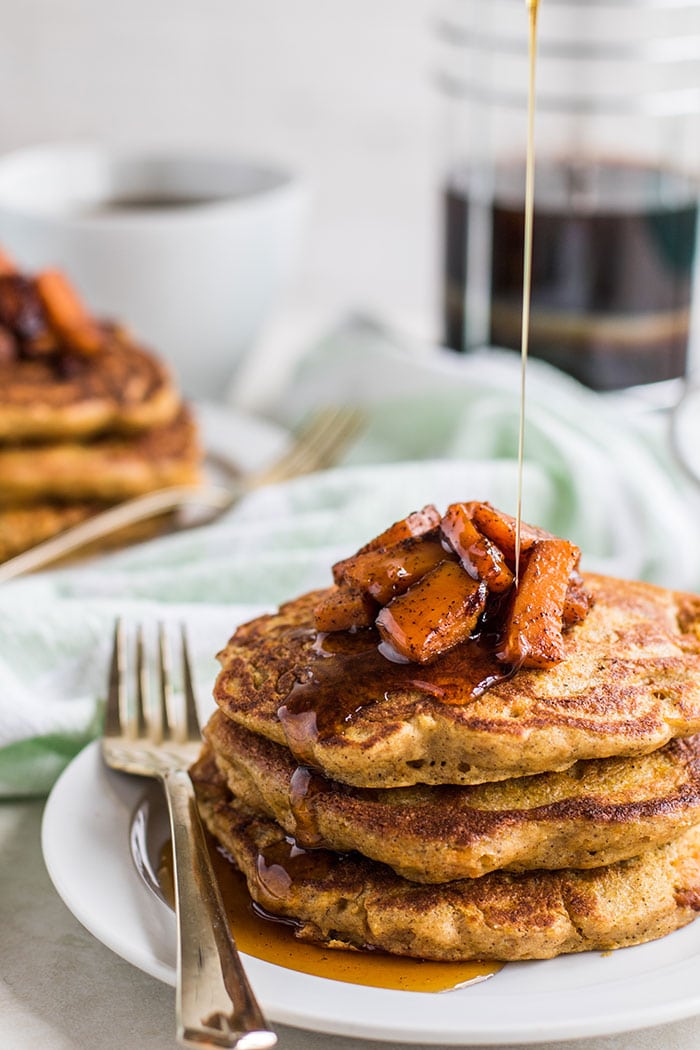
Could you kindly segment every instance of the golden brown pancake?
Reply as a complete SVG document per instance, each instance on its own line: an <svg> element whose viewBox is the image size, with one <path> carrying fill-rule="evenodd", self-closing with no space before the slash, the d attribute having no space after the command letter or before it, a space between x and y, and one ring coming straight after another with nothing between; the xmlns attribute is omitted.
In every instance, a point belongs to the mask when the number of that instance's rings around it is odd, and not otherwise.
<svg viewBox="0 0 700 1050"><path fill-rule="evenodd" d="M464 879L437 885L422 885L404 880L387 867L356 854L339 854L321 850L297 851L282 828L270 819L257 816L229 793L206 758L192 770L200 793L200 807L206 824L245 875L252 898L270 913L296 921L298 937L336 947L378 948L400 955L439 960L516 960L553 957L563 953L612 949L658 938L692 921L700 907L700 830L692 829L669 844L649 851L635 859L587 871L568 870L517 874L495 872L478 879Z"/></svg>
<svg viewBox="0 0 700 1050"><path fill-rule="evenodd" d="M92 517L105 509L104 505L91 503L50 504L46 503L19 507L0 507L0 563L5 561L35 546ZM59 562L63 564L74 559L112 550L154 537L166 529L172 520L172 514L165 514L147 520L133 523L89 544L82 545L78 551L67 556Z"/></svg>
<svg viewBox="0 0 700 1050"><path fill-rule="evenodd" d="M313 626L313 608L325 592L315 592L285 604L277 614L261 617L240 628L219 655L222 668L215 686L215 700L228 718L291 749L296 759L339 781L362 787L399 787L419 783L473 784L566 769L579 759L647 755L670 740L700 732L700 598L645 584L589 575L584 580L596 602L586 619L564 634L564 660L548 670L522 669L508 678L490 650L474 641L465 642L426 666L393 663L379 653L373 628L319 637Z"/></svg>
<svg viewBox="0 0 700 1050"><path fill-rule="evenodd" d="M127 433L165 424L174 418L178 410L179 398L168 370L153 354L135 345L125 335L114 332L100 351L91 356L75 357L62 361L31 359L0 361L0 442L81 438L90 436L109 430Z"/></svg>
<svg viewBox="0 0 700 1050"><path fill-rule="evenodd" d="M182 484L193 484L198 481L201 456L194 423L189 411L182 406L177 416L170 422L129 436L105 435L90 442L66 441L49 444L31 444L0 447L0 506L51 500L116 502L160 488Z"/></svg>
<svg viewBox="0 0 700 1050"><path fill-rule="evenodd" d="M95 505L87 503L65 504L46 504L32 506L0 508L0 563L57 534L72 526L79 524L95 513Z"/></svg>
<svg viewBox="0 0 700 1050"><path fill-rule="evenodd" d="M297 765L287 749L249 732L216 712L203 733L231 793L257 813L274 819L304 847L358 852L390 866L403 877L418 882L442 882L465 877L475 878L497 869L517 870L596 867L627 859L669 841L700 821L700 736L672 742L652 754L635 758L579 761L565 771L474 786L419 786L389 789L358 789L336 783Z"/></svg>

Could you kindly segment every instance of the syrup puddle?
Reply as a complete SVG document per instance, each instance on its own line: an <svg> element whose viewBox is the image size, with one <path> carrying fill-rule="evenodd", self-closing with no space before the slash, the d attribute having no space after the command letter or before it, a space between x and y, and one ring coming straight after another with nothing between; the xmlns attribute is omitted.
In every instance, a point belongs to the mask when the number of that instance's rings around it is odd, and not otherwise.
<svg viewBox="0 0 700 1050"><path fill-rule="evenodd" d="M486 980L503 967L497 963L441 963L399 957L376 951L355 951L331 949L297 940L294 936L294 924L268 915L251 900L243 877L222 852L210 843L211 858L225 904L230 926L240 952L290 970L352 984L385 989L432 993L451 991ZM137 868L144 881L158 898L173 906L172 858L166 806L160 788L154 785L144 796L134 814L131 831L131 852Z"/></svg>

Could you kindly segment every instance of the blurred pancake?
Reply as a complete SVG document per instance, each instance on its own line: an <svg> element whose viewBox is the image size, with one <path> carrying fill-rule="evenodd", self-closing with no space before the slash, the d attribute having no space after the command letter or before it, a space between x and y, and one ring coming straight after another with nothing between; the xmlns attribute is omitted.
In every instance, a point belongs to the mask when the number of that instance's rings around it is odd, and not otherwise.
<svg viewBox="0 0 700 1050"><path fill-rule="evenodd" d="M65 504L53 504L48 503L32 506L0 508L0 563L69 528L80 523L95 513L95 505L87 503Z"/></svg>
<svg viewBox="0 0 700 1050"><path fill-rule="evenodd" d="M173 419L178 410L179 398L167 368L152 354L137 346L121 333L110 329L110 336L99 351L91 356L41 359L0 360L0 442L78 438L94 435L107 430L127 433L165 424Z"/></svg>
<svg viewBox="0 0 700 1050"><path fill-rule="evenodd" d="M0 563L5 561L35 546L92 517L105 509L104 505L91 503L59 504L46 503L17 507L0 507ZM66 561L118 548L128 544L142 541L157 535L170 525L172 514L165 514L141 522L137 522L111 533L100 540L80 547L79 551L61 560L62 565Z"/></svg>
<svg viewBox="0 0 700 1050"><path fill-rule="evenodd" d="M658 938L692 921L700 907L700 829L691 829L668 845L648 851L636 859L586 871L564 870L512 874L500 872L438 885L423 885L407 881L385 866L356 854L338 854L323 850L300 851L279 824L257 815L228 793L210 759L204 758L192 770L199 793L201 813L210 830L245 875L252 898L271 914L295 921L298 937L331 946L382 949L395 954L438 960L551 958L560 954L591 949L607 950Z"/></svg>
<svg viewBox="0 0 700 1050"><path fill-rule="evenodd" d="M474 786L417 786L389 789L358 789L339 784L298 766L288 750L237 726L217 711L203 732L230 791L251 809L276 821L303 846L344 851L354 850L392 867L400 876L419 882L442 882L465 877L478 877L495 869L592 868L626 859L667 842L700 821L700 737L672 742L652 754L630 759L605 759L574 763L568 770Z"/></svg>
<svg viewBox="0 0 700 1050"><path fill-rule="evenodd" d="M565 769L580 759L644 755L677 738L700 732L700 598L645 584L589 575L584 580L596 602L585 620L564 634L565 658L549 670L523 669L508 677L490 650L476 641L465 642L426 666L394 663L379 654L374 628L321 636L314 628L313 609L324 592L315 592L285 604L278 613L258 618L239 629L219 656L222 667L215 686L215 700L231 720L290 748L298 762L318 769L333 779L362 787L399 787L419 783L473 784Z"/></svg>
<svg viewBox="0 0 700 1050"><path fill-rule="evenodd" d="M48 444L0 445L0 506L54 500L70 502L88 501L117 502L163 487L195 483L199 480L201 454L195 426L189 410L182 406L173 421L130 435L106 435L89 442L65 441Z"/></svg>

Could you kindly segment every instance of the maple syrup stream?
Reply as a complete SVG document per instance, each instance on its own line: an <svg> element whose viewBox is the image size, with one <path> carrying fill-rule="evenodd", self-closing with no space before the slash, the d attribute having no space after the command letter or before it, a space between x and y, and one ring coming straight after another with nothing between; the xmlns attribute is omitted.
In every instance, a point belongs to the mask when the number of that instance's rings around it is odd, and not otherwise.
<svg viewBox="0 0 700 1050"><path fill-rule="evenodd" d="M397 957L376 952L328 951L316 945L295 943L292 926L272 922L256 906L255 917L258 926L251 930L250 917L241 925L241 908L245 900L228 892L225 896L230 902L239 899L232 925L242 949L260 958L338 980L378 987L422 991L448 990L481 980L497 972L502 963L440 963ZM532 275L532 242L534 210L534 128L536 41L538 0L525 0L529 21L529 71L526 157L525 220L521 354L520 415L518 449L515 585L519 583L521 536L526 377L528 353ZM320 723L338 718L338 665L347 681L349 660L353 665L352 680L377 674L376 663L380 663L379 675L384 681L387 673L384 657L374 647L369 651L360 643L359 652L345 654L345 659L317 664L312 680L293 689L297 701L294 714L285 706L285 732L295 734L295 753L301 754L312 719L314 734L323 728ZM317 778L313 771L301 764L291 780L290 799L302 840L309 845L318 844L318 833L309 803ZM449 655L441 664L437 680L431 680L431 692L461 695L467 692L472 697L492 682L488 677L475 686L468 681L464 666L452 667ZM270 870L281 869L281 874L289 877L288 865L293 866L294 859L308 862L309 854L299 843L289 840L290 860L277 857ZM425 684L413 680L416 671L404 665L394 665L391 672L399 679L409 677L414 688ZM442 677L451 681L452 690L442 690ZM481 654L471 653L471 663L478 665ZM355 649L356 639L351 639L350 649Z"/></svg>
<svg viewBox="0 0 700 1050"><path fill-rule="evenodd" d="M517 502L515 550L515 588L519 586L519 573L521 538L523 472L524 450L526 375L528 355L532 275L532 250L534 207L534 127L537 18L539 0L526 0L529 19L529 63L525 193L524 216L523 302L522 307L520 409L518 446Z"/></svg>
<svg viewBox="0 0 700 1050"><path fill-rule="evenodd" d="M212 855L230 923L240 950L252 956L289 969L351 983L381 988L431 992L453 989L481 980L499 970L502 963L441 963L401 957L374 951L367 952L330 950L315 944L300 942L294 937L295 925L266 914L252 902L243 877L220 851L212 849ZM522 485L524 450L525 383L528 348L531 285L532 235L534 207L534 106L536 31L539 0L525 0L529 18L529 71L525 206L525 235L522 314L520 416L518 454L516 538L516 587L519 581L518 571L521 537ZM288 867L310 859L308 851L290 840L289 857L259 858L265 869L289 877ZM313 774L301 765L291 787L295 811L303 828L305 795L313 788ZM165 897L172 901L172 854L168 843L162 852L159 878ZM307 837L313 842L313 827L308 820Z"/></svg>

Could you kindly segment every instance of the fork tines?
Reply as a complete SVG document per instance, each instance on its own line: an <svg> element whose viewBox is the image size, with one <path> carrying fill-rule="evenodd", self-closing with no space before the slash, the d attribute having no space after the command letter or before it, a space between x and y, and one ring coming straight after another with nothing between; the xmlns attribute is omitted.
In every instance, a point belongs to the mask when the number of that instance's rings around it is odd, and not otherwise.
<svg viewBox="0 0 700 1050"><path fill-rule="evenodd" d="M133 631L133 668L127 657L127 629L123 620L118 618L115 628L105 721L105 736L121 735L133 740L146 735L152 744L160 744L166 735L176 743L200 740L200 731L185 626L180 624L181 678L176 680L173 673L170 633L163 622L158 623L155 632L147 632L141 623ZM134 689L129 691L127 684L130 679L134 681Z"/></svg>
<svg viewBox="0 0 700 1050"><path fill-rule="evenodd" d="M365 412L356 406L329 406L315 411L297 431L290 447L281 457L249 479L248 488L256 488L269 484L283 481L335 465L344 452L360 434L366 423Z"/></svg>

